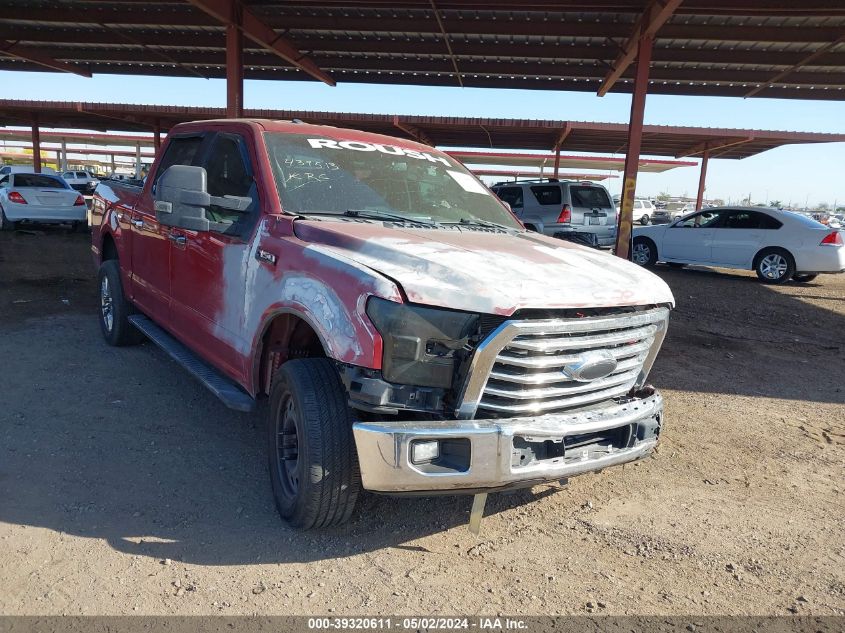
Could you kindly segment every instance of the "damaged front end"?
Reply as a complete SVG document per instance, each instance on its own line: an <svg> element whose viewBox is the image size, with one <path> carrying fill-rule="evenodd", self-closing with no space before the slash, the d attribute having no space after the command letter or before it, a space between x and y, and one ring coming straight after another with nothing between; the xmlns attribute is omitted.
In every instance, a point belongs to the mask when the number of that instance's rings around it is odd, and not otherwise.
<svg viewBox="0 0 845 633"><path fill-rule="evenodd" d="M402 304L371 298L366 311L385 341L381 371L348 366L341 372L352 406L362 412L354 430L364 488L387 493L471 492L529 485L564 478L639 459L649 454L656 444L662 424L662 398L645 382L667 330L669 307L660 306L558 311L520 311L508 318Z"/></svg>

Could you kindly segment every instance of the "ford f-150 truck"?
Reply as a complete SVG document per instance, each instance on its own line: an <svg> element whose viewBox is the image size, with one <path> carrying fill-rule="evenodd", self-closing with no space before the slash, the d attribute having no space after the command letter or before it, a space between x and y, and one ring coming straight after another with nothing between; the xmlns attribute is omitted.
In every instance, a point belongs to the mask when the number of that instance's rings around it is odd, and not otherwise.
<svg viewBox="0 0 845 633"><path fill-rule="evenodd" d="M526 231L509 209L457 161L429 146L380 135L330 127L266 120L219 120L182 124L172 128L142 188L109 181L98 186L93 204L93 252L98 271L101 331L109 345L128 345L149 337L233 408L250 412L260 398L270 398L266 439L273 495L281 516L299 528L325 527L348 520L361 489L393 494L478 493L552 481L641 459L655 448L663 421L662 398L646 380L666 332L673 296L663 281L648 271L606 253Z"/></svg>

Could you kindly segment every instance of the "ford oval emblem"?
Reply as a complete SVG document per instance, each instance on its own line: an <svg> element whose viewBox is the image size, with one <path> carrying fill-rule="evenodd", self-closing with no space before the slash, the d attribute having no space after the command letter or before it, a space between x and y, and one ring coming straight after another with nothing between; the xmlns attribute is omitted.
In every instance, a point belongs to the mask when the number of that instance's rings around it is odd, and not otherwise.
<svg viewBox="0 0 845 633"><path fill-rule="evenodd" d="M603 378L611 374L617 367L617 362L610 352L605 350L598 350L583 353L579 355L578 359L565 365L562 372L568 377L573 380L581 382L589 382Z"/></svg>

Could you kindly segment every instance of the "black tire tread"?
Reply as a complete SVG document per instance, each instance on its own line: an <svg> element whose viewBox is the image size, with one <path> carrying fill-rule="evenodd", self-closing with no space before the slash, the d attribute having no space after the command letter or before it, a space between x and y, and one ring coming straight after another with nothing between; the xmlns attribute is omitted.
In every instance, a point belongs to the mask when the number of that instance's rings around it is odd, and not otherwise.
<svg viewBox="0 0 845 633"><path fill-rule="evenodd" d="M318 465L322 472L317 484L309 476L307 484L301 477L299 493L304 497L292 515L285 518L294 526L301 529L322 528L341 524L349 520L361 488L360 474L352 428L353 421L344 390L333 362L326 358L309 358L288 361L275 373L271 390L273 401L271 416L276 416L276 403L281 394L276 392L284 387L284 381L296 401L306 436L299 443L307 447L309 463ZM275 468L275 454L270 452L270 468ZM275 420L270 419L271 433L275 433Z"/></svg>
<svg viewBox="0 0 845 633"><path fill-rule="evenodd" d="M128 321L128 317L135 312L134 308L131 303L126 299L123 291L118 260L106 260L101 265L97 280L97 290L99 294L102 276L108 276L111 290L114 314L114 323L111 333L107 332L100 312L99 317L102 332L105 339L110 345L118 347L134 345L138 344L144 340L143 334L139 331Z"/></svg>

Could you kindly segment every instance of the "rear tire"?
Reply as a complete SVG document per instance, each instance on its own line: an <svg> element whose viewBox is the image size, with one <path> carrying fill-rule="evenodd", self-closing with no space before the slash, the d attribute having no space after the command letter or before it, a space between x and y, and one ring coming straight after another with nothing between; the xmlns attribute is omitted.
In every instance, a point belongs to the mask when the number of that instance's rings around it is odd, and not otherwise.
<svg viewBox="0 0 845 633"><path fill-rule="evenodd" d="M15 223L7 219L3 210L0 206L0 231L13 231L15 228Z"/></svg>
<svg viewBox="0 0 845 633"><path fill-rule="evenodd" d="M136 311L130 302L126 299L123 291L118 260L107 260L101 264L98 275L98 284L100 299L99 321L102 333L107 343L113 346L125 346L138 344L144 339L143 335L128 321L128 317Z"/></svg>
<svg viewBox="0 0 845 633"><path fill-rule="evenodd" d="M768 284L782 284L792 278L795 272L795 264L794 259L788 251L780 248L766 248L758 253L754 261L754 269L759 279Z"/></svg>
<svg viewBox="0 0 845 633"><path fill-rule="evenodd" d="M657 262L657 247L652 239L645 237L636 237L633 241L632 259L634 263L644 267L650 268L655 266Z"/></svg>
<svg viewBox="0 0 845 633"><path fill-rule="evenodd" d="M813 281L819 275L815 274L801 274L797 273L792 276L792 280L799 283L807 283Z"/></svg>
<svg viewBox="0 0 845 633"><path fill-rule="evenodd" d="M305 530L342 524L350 518L362 485L352 429L353 420L345 392L333 362L325 358L305 358L286 362L274 373L270 396L270 412L267 435L270 476L276 506L281 517L295 528Z"/></svg>

